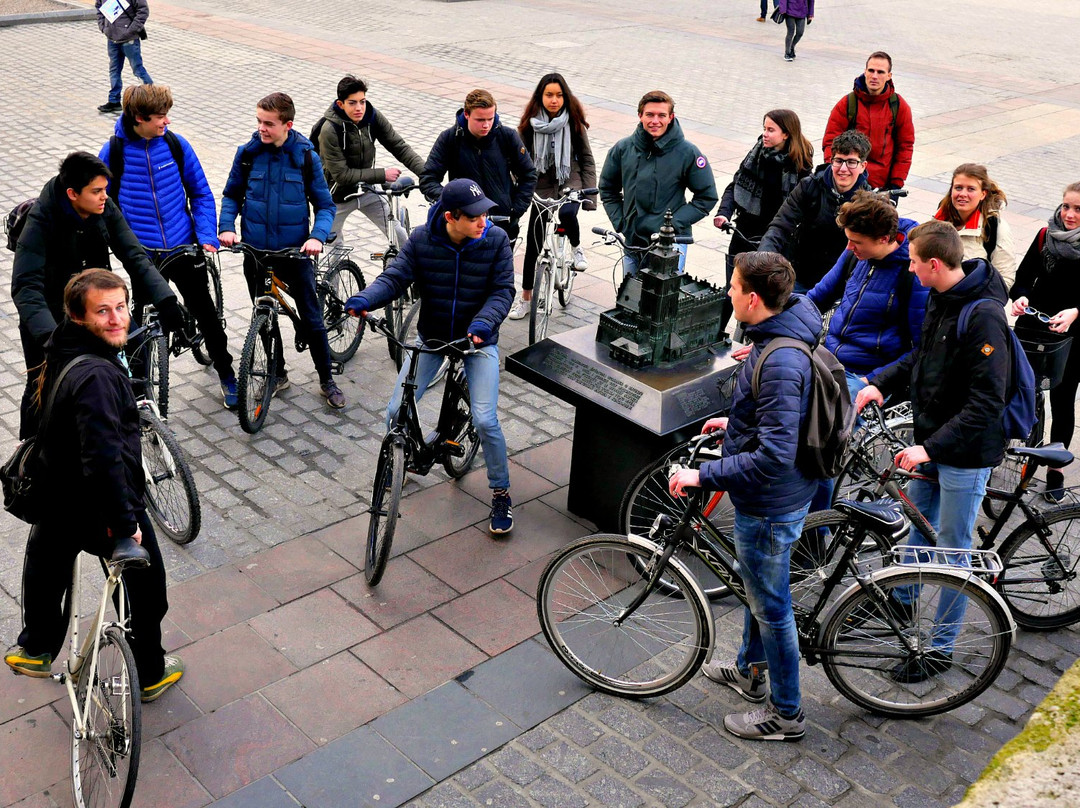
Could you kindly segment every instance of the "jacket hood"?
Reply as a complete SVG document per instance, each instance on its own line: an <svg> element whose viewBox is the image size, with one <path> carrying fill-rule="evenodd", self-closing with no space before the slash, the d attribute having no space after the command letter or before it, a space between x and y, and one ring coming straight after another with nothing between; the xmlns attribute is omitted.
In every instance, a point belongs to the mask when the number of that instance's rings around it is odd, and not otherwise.
<svg viewBox="0 0 1080 808"><path fill-rule="evenodd" d="M746 327L746 335L754 343L774 337L788 337L802 341L812 347L817 343L823 324L822 317L816 306L805 295L793 294L783 311L755 325Z"/></svg>
<svg viewBox="0 0 1080 808"><path fill-rule="evenodd" d="M280 148L281 151L287 153L296 158L298 165L304 152L314 148L310 140L294 128L289 131L287 138ZM269 144L262 143L257 130L243 148L245 152L257 154L261 151L273 152L279 148Z"/></svg>
<svg viewBox="0 0 1080 808"><path fill-rule="evenodd" d="M855 80L853 84L853 88L860 101L866 104L873 104L885 102L895 93L895 89L892 79L888 80L882 92L878 95L871 95L867 87L864 74L860 74Z"/></svg>
<svg viewBox="0 0 1080 808"><path fill-rule="evenodd" d="M47 359L55 368L65 363L76 356L89 353L119 364L118 351L93 334L89 330L65 317L60 323L46 342L45 349Z"/></svg>
<svg viewBox="0 0 1080 808"><path fill-rule="evenodd" d="M460 108L456 114L456 122L459 134L469 137L479 145L485 147L490 144L495 142L494 134L497 129L501 127L501 119L496 111L492 127L488 134L480 138L478 138L471 133L468 128L468 123L464 113L464 109Z"/></svg>
<svg viewBox="0 0 1080 808"><path fill-rule="evenodd" d="M443 214L446 210L440 199L430 207L427 220L427 226L433 238L450 246L455 249L462 249L483 239L494 224L489 219L486 223L483 234L478 238L456 246L449 236L447 231L445 218Z"/></svg>
<svg viewBox="0 0 1080 808"><path fill-rule="evenodd" d="M663 135L655 139L645 130L643 125L639 122L633 136L639 147L646 151L667 152L672 150L685 140L679 121L676 117L671 123Z"/></svg>
<svg viewBox="0 0 1080 808"><path fill-rule="evenodd" d="M898 237L899 247L883 259L876 263L883 267L887 267L899 265L904 266L906 271L906 265L910 258L909 251L909 242L907 236L918 224L915 220L900 217L898 224L898 232L902 237Z"/></svg>
<svg viewBox="0 0 1080 808"><path fill-rule="evenodd" d="M1003 306L1008 302L1008 291L1006 283L998 271L982 258L963 261L962 266L966 276L958 283L947 291L940 293L944 301L966 301L979 298L990 298L998 302Z"/></svg>
<svg viewBox="0 0 1080 808"><path fill-rule="evenodd" d="M344 110L339 107L336 102L332 102L322 117L336 124L351 123L361 128L368 126L373 122L376 114L373 105L369 102L366 103L365 114L359 122L355 122L348 116Z"/></svg>
<svg viewBox="0 0 1080 808"><path fill-rule="evenodd" d="M43 208L49 207L70 219L76 227L80 227L101 217L97 214L93 214L85 220L76 212L70 200L60 187L58 175L46 182L39 197L39 203Z"/></svg>

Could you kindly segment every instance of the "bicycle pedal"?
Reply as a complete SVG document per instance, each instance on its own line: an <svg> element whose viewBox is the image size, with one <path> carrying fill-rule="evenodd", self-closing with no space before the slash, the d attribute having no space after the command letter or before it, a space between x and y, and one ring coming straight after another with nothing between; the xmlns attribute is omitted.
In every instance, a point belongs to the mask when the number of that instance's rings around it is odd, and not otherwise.
<svg viewBox="0 0 1080 808"><path fill-rule="evenodd" d="M386 254L383 252L373 252L369 254L370 260L374 261L378 260L382 260Z"/></svg>
<svg viewBox="0 0 1080 808"><path fill-rule="evenodd" d="M341 375L344 370L344 363L339 361L332 361L330 366L331 374L334 375Z"/></svg>
<svg viewBox="0 0 1080 808"><path fill-rule="evenodd" d="M453 456L458 457L463 457L465 454L465 448L458 442L447 439L444 443L444 445L449 453Z"/></svg>
<svg viewBox="0 0 1080 808"><path fill-rule="evenodd" d="M298 338L294 342L295 348L300 354L308 350L308 344L304 341Z"/></svg>

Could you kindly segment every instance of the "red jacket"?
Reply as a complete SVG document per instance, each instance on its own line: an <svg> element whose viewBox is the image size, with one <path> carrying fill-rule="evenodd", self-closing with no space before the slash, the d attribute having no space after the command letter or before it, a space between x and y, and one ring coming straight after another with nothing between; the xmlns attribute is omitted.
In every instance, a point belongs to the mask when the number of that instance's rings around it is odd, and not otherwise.
<svg viewBox="0 0 1080 808"><path fill-rule="evenodd" d="M855 128L868 136L872 144L866 174L872 187L881 188L887 185L901 187L905 184L911 165L915 137L910 105L897 94L890 79L881 95L873 96L867 91L864 76L860 75L854 82L854 89L857 99L856 123ZM831 159L831 142L848 127L848 99L846 95L835 104L829 118L822 144L826 163ZM895 94L899 102L895 122L889 100Z"/></svg>

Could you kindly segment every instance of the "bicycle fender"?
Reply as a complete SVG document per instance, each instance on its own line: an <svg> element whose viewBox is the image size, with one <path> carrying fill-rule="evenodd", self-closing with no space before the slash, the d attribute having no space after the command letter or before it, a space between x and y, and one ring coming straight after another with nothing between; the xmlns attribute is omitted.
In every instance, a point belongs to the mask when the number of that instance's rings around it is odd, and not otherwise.
<svg viewBox="0 0 1080 808"><path fill-rule="evenodd" d="M715 638L716 629L713 615L708 599L695 576L683 562L673 556L667 562L684 574L690 583L695 596L703 606L707 619L709 638ZM592 537L600 537L623 540L632 545L649 552L654 552L658 550L658 545L646 538L633 534L596 534ZM712 639L706 656L705 664L711 661L715 647L715 640Z"/></svg>

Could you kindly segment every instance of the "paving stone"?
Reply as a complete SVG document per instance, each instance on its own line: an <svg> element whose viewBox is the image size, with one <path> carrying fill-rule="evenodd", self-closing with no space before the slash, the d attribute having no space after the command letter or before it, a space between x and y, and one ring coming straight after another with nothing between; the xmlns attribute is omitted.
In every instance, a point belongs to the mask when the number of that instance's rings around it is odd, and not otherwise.
<svg viewBox="0 0 1080 808"><path fill-rule="evenodd" d="M587 747L605 734L605 730L599 725L575 710L569 709L553 717L549 723L550 727L558 732L580 747Z"/></svg>
<svg viewBox="0 0 1080 808"><path fill-rule="evenodd" d="M849 783L830 769L809 757L801 757L792 764L787 770L788 774L824 800L831 802L851 788Z"/></svg>
<svg viewBox="0 0 1080 808"><path fill-rule="evenodd" d="M588 756L572 748L564 742L557 742L546 747L541 754L541 759L553 768L562 776L572 783L578 783L590 776L598 770L596 763Z"/></svg>
<svg viewBox="0 0 1080 808"><path fill-rule="evenodd" d="M490 805L507 806L507 808L530 808L528 801L511 786L502 782L496 782L480 787L475 795L482 805Z"/></svg>
<svg viewBox="0 0 1080 808"><path fill-rule="evenodd" d="M652 797L667 808L680 808L688 804L693 798L693 792L681 784L678 778L660 770L653 770L637 778L634 782L638 789Z"/></svg>
<svg viewBox="0 0 1080 808"><path fill-rule="evenodd" d="M573 786L560 781L553 777L545 774L535 781L528 789L529 797L540 805L546 808L584 808L590 803L581 796Z"/></svg>
<svg viewBox="0 0 1080 808"><path fill-rule="evenodd" d="M751 764L739 774L740 779L747 783L758 793L766 797L773 802L784 804L793 800L799 791L799 786L783 774L769 768L759 761Z"/></svg>
<svg viewBox="0 0 1080 808"><path fill-rule="evenodd" d="M706 765L698 768L688 774L685 779L691 785L703 793L718 806L732 806L740 803L750 792L749 786L732 779L725 771Z"/></svg>
<svg viewBox="0 0 1080 808"><path fill-rule="evenodd" d="M630 740L639 741L648 736L654 731L654 727L636 712L621 706L616 706L603 711L598 717L602 723Z"/></svg>
<svg viewBox="0 0 1080 808"><path fill-rule="evenodd" d="M613 736L606 736L598 741L591 747L590 752L620 775L628 778L641 772L648 764L648 758L636 751L630 746Z"/></svg>
<svg viewBox="0 0 1080 808"><path fill-rule="evenodd" d="M841 738L864 752L871 757L878 760L885 760L896 753L897 747L878 732L869 728L861 722L849 722L841 732Z"/></svg>
<svg viewBox="0 0 1080 808"><path fill-rule="evenodd" d="M941 806L951 805L953 803L942 802L926 794L921 792L912 785L905 789L895 798L894 802L897 808L938 808Z"/></svg>
<svg viewBox="0 0 1080 808"><path fill-rule="evenodd" d="M837 770L850 781L869 791L880 794L886 794L897 788L900 784L899 780L887 770L878 766L862 753L853 751L841 758L836 765Z"/></svg>
<svg viewBox="0 0 1080 808"><path fill-rule="evenodd" d="M557 738L553 731L546 726L540 725L526 732L516 740L531 751L537 752L556 742Z"/></svg>
<svg viewBox="0 0 1080 808"><path fill-rule="evenodd" d="M215 808L295 808L296 802L281 786L270 777L264 777L236 791L224 798L215 802Z"/></svg>
<svg viewBox="0 0 1080 808"><path fill-rule="evenodd" d="M541 774L543 770L540 766L527 759L519 752L511 747L506 747L496 752L488 758L488 762L501 774L518 785L523 786L535 781Z"/></svg>
<svg viewBox="0 0 1080 808"><path fill-rule="evenodd" d="M618 808L635 808L645 804L645 799L633 791L625 784L614 778L605 776L586 784L585 789L588 794L597 800L600 805L609 806L618 806Z"/></svg>

